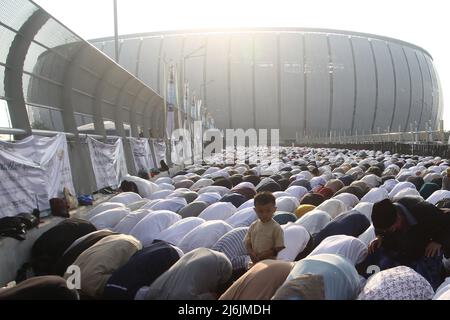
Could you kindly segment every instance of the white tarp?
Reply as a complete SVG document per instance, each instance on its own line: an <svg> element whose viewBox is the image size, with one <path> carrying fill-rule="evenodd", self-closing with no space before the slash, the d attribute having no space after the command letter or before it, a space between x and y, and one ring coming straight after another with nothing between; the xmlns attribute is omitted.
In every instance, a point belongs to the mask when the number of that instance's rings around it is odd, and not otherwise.
<svg viewBox="0 0 450 320"><path fill-rule="evenodd" d="M108 144L98 141L91 137L87 137L91 160L97 186L97 190L111 186L118 186L124 177L128 174L125 158L124 150L121 137L119 138L112 144Z"/></svg>
<svg viewBox="0 0 450 320"><path fill-rule="evenodd" d="M73 184L68 153L66 136L63 134L59 134L53 137L30 136L16 143L12 143L0 141L0 217L7 216L13 216L22 212L30 212L37 207L38 200L40 210L46 210L50 208L49 199L63 196L63 187L67 188L75 195Z"/></svg>
<svg viewBox="0 0 450 320"><path fill-rule="evenodd" d="M160 165L160 161L163 160L164 160L167 165L166 152L166 145L164 141L152 140L153 147L156 163L156 165L159 169Z"/></svg>
<svg viewBox="0 0 450 320"><path fill-rule="evenodd" d="M141 170L149 171L151 169L156 167L151 153L149 144L148 139L128 138L130 142L131 149L133 156L135 166L137 173Z"/></svg>

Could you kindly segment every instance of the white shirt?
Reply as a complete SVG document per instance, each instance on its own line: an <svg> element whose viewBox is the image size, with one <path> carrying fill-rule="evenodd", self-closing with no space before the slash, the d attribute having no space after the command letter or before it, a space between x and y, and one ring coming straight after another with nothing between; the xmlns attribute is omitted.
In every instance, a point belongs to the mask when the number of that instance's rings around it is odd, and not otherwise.
<svg viewBox="0 0 450 320"><path fill-rule="evenodd" d="M441 200L448 198L450 198L450 191L444 190L438 190L436 191L426 199L426 201L434 205L435 205Z"/></svg>
<svg viewBox="0 0 450 320"><path fill-rule="evenodd" d="M188 233L198 226L205 222L205 220L198 217L189 217L180 220L175 223L166 229L160 232L156 237L156 239L165 241L174 245L178 245L182 238Z"/></svg>
<svg viewBox="0 0 450 320"><path fill-rule="evenodd" d="M343 212L347 211L347 207L344 202L340 200L332 198L325 201L316 208L317 210L321 210L327 212L333 219Z"/></svg>
<svg viewBox="0 0 450 320"><path fill-rule="evenodd" d="M88 220L92 218L96 215L105 211L112 209L119 208L126 209L126 207L124 204L115 202L103 202L92 209L86 214L85 219L86 219Z"/></svg>
<svg viewBox="0 0 450 320"><path fill-rule="evenodd" d="M138 239L139 239L144 247L151 245L153 241L158 235L162 230L166 229L177 221L181 220L181 216L177 214L167 210L159 210L161 211L156 211L149 215L144 218L137 223L129 233Z"/></svg>
<svg viewBox="0 0 450 320"><path fill-rule="evenodd" d="M114 208L116 209L111 209L98 214L89 220L97 229L97 230L104 229L112 229L127 215L131 212L128 208Z"/></svg>
<svg viewBox="0 0 450 320"><path fill-rule="evenodd" d="M321 231L332 219L330 215L326 211L315 209L309 212L308 212L294 223L302 226L312 235L313 235Z"/></svg>
<svg viewBox="0 0 450 320"><path fill-rule="evenodd" d="M387 190L383 188L373 188L359 201L364 202L376 203L385 199L388 199L389 197Z"/></svg>
<svg viewBox="0 0 450 320"><path fill-rule="evenodd" d="M151 210L147 209L139 209L137 210L129 213L114 227L113 231L119 233L125 234L129 234L132 229L135 225L145 217L153 213Z"/></svg>
<svg viewBox="0 0 450 320"><path fill-rule="evenodd" d="M278 211L283 211L287 212L294 213L297 208L300 204L299 205L299 200L295 197L290 196L288 197L281 197L276 199L276 206Z"/></svg>
<svg viewBox="0 0 450 320"><path fill-rule="evenodd" d="M256 212L255 211L253 207L249 207L238 211L225 221L228 223L233 227L235 228L240 227L247 227L251 225L257 218Z"/></svg>
<svg viewBox="0 0 450 320"><path fill-rule="evenodd" d="M232 216L237 210L232 203L224 202L218 202L211 205L202 211L198 216L200 218L204 219L205 221L216 220L225 220Z"/></svg>
<svg viewBox="0 0 450 320"><path fill-rule="evenodd" d="M324 239L309 255L310 256L327 253L332 254L338 254L346 258L350 261L355 265L363 262L367 255L368 251L367 245L357 238L351 236L343 235L333 235L335 236L330 236Z"/></svg>

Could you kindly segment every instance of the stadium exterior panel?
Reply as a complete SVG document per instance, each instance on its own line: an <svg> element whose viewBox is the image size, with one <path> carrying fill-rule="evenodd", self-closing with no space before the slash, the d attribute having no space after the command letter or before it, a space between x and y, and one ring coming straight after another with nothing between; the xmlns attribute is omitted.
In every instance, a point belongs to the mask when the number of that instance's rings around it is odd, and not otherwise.
<svg viewBox="0 0 450 320"><path fill-rule="evenodd" d="M443 104L440 83L431 55L425 50L415 45L399 40L376 35L336 30L287 28L259 29L237 30L191 30L145 33L121 36L119 41L120 47L119 64L163 96L164 71L171 64L176 64L179 96L183 96L183 82L189 82L189 92L202 99L203 104L212 115L218 128L280 128L281 140L294 139L307 136L348 135L437 129L442 116ZM114 38L90 40L96 47L109 56L114 57Z"/></svg>

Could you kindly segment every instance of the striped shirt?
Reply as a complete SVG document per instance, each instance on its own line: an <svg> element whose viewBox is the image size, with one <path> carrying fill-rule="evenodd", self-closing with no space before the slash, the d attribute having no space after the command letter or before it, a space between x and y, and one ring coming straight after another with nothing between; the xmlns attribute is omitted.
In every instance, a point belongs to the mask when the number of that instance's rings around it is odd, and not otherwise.
<svg viewBox="0 0 450 320"><path fill-rule="evenodd" d="M246 268L249 260L249 257L243 241L248 231L249 227L241 227L232 230L227 233L223 236L216 242L212 248L213 250L224 253L230 260L232 264L233 270L241 269Z"/></svg>

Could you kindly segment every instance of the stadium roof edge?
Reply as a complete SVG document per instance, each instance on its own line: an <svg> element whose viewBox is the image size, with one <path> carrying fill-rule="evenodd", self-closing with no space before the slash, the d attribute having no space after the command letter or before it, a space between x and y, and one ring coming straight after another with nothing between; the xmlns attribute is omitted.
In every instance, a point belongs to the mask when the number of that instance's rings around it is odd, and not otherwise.
<svg viewBox="0 0 450 320"><path fill-rule="evenodd" d="M281 32L290 33L307 32L314 33L341 34L351 36L370 38L387 41L414 48L423 52L429 56L433 60L432 56L428 51L417 45L401 40L394 38L383 36L367 33L333 29L317 28L282 27L275 27L271 28L267 27L259 27L255 28L225 28L191 29L171 30L147 32L122 35L118 36L120 40L130 39L144 37L155 37L181 35L205 34L220 33L253 33L263 32L283 33ZM92 43L114 40L113 36L109 37L104 37L87 40Z"/></svg>

